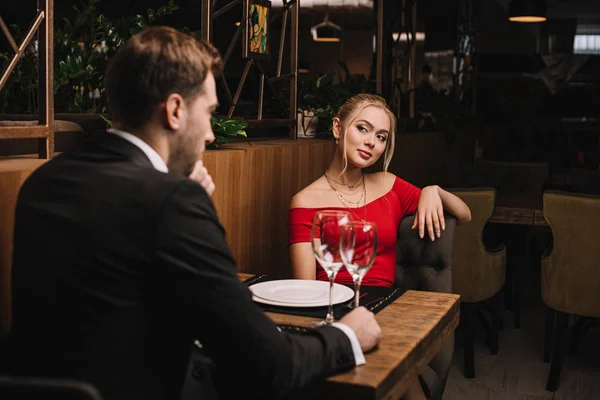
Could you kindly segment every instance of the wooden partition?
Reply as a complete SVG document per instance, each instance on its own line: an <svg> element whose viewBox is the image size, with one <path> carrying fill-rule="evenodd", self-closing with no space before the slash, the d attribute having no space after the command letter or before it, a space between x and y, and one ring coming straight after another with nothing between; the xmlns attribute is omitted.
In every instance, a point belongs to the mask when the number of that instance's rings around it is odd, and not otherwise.
<svg viewBox="0 0 600 400"><path fill-rule="evenodd" d="M12 251L14 219L14 214L18 191L22 184L32 171L48 160L42 159L7 159L0 161L0 332L4 332L8 330L10 318L10 270L12 255Z"/></svg>
<svg viewBox="0 0 600 400"><path fill-rule="evenodd" d="M227 232L227 237L233 254L237 260L239 272L267 273L283 277L289 276L291 272L287 248L287 211L293 195L319 177L330 163L334 145L328 140L313 140L283 141L279 140L241 145L230 149L207 152L203 161L214 178L217 189L213 197L220 219Z"/></svg>
<svg viewBox="0 0 600 400"><path fill-rule="evenodd" d="M472 153L468 136L461 131L454 140L450 141L446 138L443 132L416 132L414 133L404 133L397 135L394 156L389 167L389 171L420 187L433 184L437 184L444 187L459 187L465 184L465 173L472 163L471 157Z"/></svg>
<svg viewBox="0 0 600 400"><path fill-rule="evenodd" d="M333 149L332 140L281 140L228 145L227 149L207 151L204 156L204 163L215 181L216 187L213 199L222 224L226 230L228 242L237 261L239 272L266 273L284 277L291 275L287 246L287 212L292 196L321 175L330 162ZM0 332L8 330L10 318L10 273L12 254L12 239L14 223L14 211L18 192L22 183L31 172L46 160L37 159L6 159L0 161Z"/></svg>

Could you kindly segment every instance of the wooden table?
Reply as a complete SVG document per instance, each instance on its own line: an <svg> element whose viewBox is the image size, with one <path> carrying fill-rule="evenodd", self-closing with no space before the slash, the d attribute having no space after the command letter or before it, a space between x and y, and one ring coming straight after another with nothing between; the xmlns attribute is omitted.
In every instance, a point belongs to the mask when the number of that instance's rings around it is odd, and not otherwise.
<svg viewBox="0 0 600 400"><path fill-rule="evenodd" d="M353 399L398 399L403 395L409 384L440 350L443 344L451 335L458 325L460 305L458 295L454 294L426 292L410 290L377 314L376 318L382 329L382 340L377 349L365 355L366 364L344 373L329 378L315 388L314 395L311 391L311 399L320 398L330 400L334 398ZM274 313L266 313L275 323L309 327L320 320L313 318ZM253 276L241 273L238 275L242 281Z"/></svg>
<svg viewBox="0 0 600 400"><path fill-rule="evenodd" d="M496 206L493 214L489 222L503 224L511 224L531 226L548 226L543 215L541 200L521 198L520 196L513 196L509 197L499 197L496 201Z"/></svg>

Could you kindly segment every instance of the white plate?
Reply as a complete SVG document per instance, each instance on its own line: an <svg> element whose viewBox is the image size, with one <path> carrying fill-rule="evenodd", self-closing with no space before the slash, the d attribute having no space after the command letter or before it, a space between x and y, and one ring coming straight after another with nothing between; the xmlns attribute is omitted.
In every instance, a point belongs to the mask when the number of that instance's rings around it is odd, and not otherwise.
<svg viewBox="0 0 600 400"><path fill-rule="evenodd" d="M259 283L249 287L253 295L253 300L261 303L273 305L293 307L308 307L327 306L329 302L329 282L312 280L278 280ZM335 284L334 283L332 301L334 305L351 299L354 294L353 290L343 285Z"/></svg>

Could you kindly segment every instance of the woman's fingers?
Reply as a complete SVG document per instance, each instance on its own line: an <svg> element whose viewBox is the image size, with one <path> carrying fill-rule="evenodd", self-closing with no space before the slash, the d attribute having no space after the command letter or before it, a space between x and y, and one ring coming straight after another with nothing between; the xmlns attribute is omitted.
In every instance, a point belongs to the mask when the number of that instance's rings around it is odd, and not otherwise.
<svg viewBox="0 0 600 400"><path fill-rule="evenodd" d="M441 230L444 231L445 229L445 223L444 210L442 206L440 205L438 209L438 213L440 224Z"/></svg>
<svg viewBox="0 0 600 400"><path fill-rule="evenodd" d="M426 219L427 231L427 232L429 236L432 241L435 239L434 229L433 222L433 213L429 212L428 212L425 218Z"/></svg>
<svg viewBox="0 0 600 400"><path fill-rule="evenodd" d="M435 237L439 238L441 236L441 232L439 218L437 211L432 213L432 218L433 226L435 234Z"/></svg>

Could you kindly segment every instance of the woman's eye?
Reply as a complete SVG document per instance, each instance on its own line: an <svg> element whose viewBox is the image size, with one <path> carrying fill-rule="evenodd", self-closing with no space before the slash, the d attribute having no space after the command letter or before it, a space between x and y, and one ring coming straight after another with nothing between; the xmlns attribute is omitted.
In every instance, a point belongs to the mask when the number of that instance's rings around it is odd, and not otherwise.
<svg viewBox="0 0 600 400"><path fill-rule="evenodd" d="M385 135L377 135L377 137L380 141L385 142L387 138L386 137Z"/></svg>
<svg viewBox="0 0 600 400"><path fill-rule="evenodd" d="M366 132L367 130L367 128L366 127L361 125L361 126L358 127L358 129L362 132Z"/></svg>

